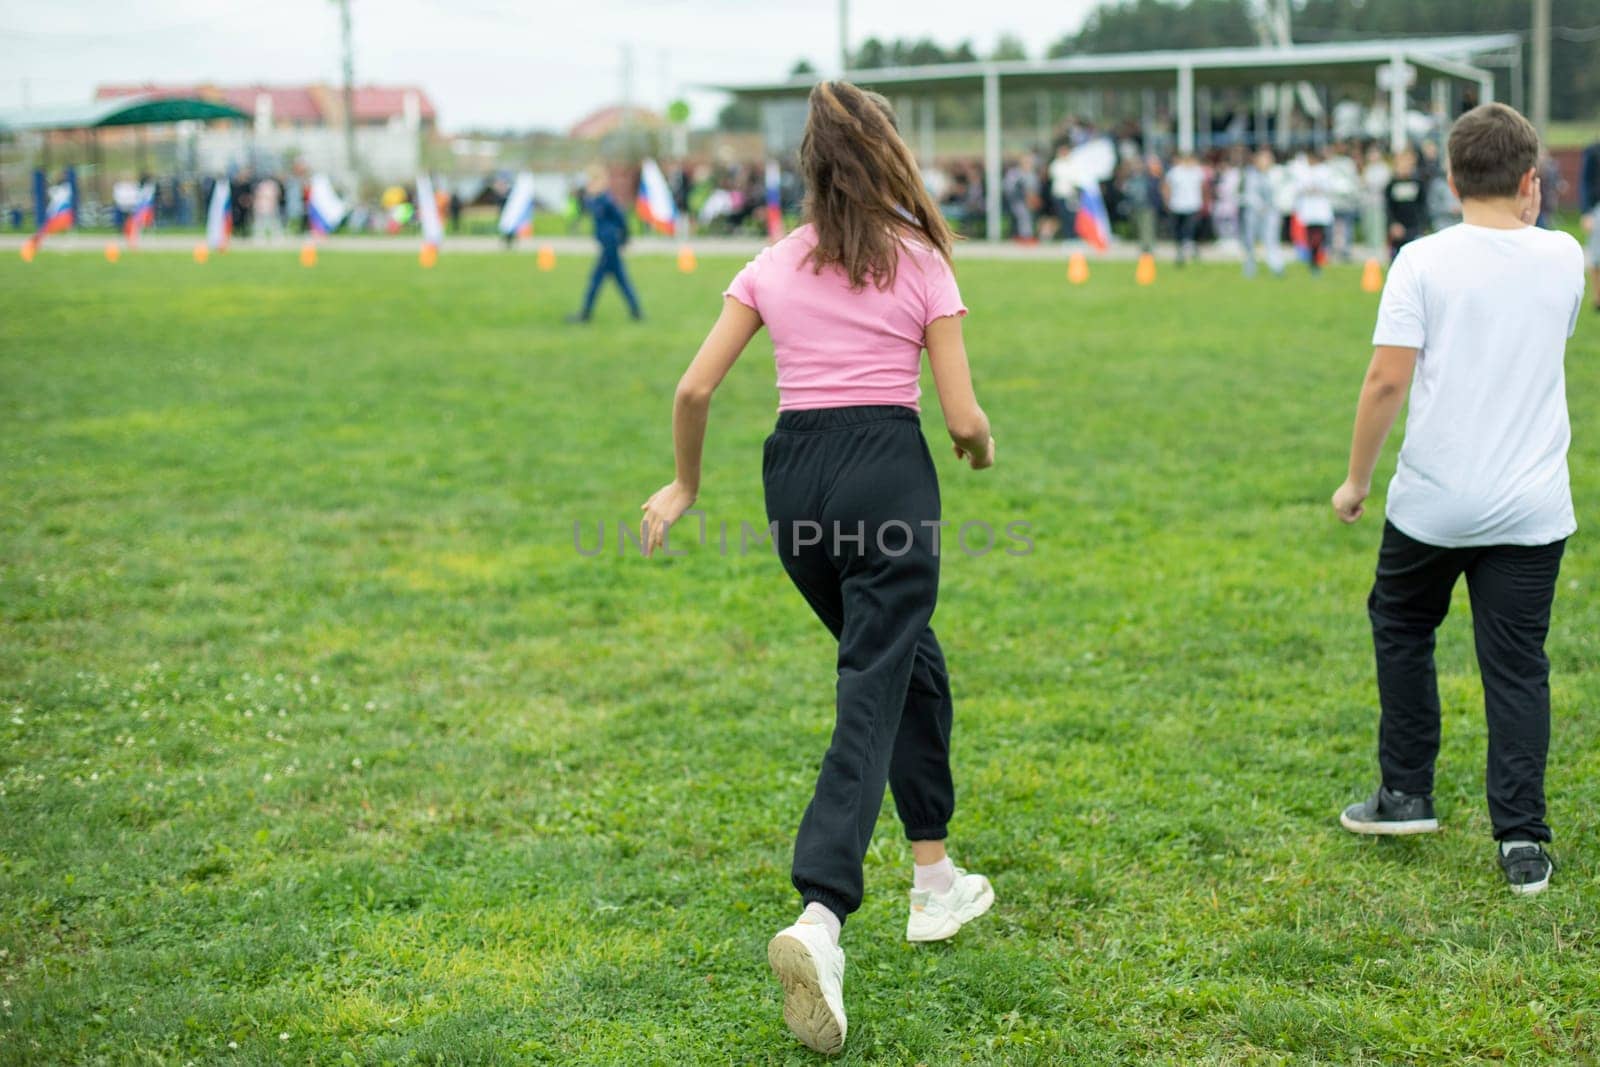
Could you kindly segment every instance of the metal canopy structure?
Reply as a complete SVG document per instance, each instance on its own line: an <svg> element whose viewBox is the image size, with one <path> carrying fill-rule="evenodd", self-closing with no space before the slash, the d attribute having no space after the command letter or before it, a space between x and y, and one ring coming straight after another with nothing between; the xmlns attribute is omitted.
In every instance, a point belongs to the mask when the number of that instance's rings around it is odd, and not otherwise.
<svg viewBox="0 0 1600 1067"><path fill-rule="evenodd" d="M250 115L229 105L199 98L148 95L124 97L80 105L66 105L22 111L0 113L0 132L33 131L65 131L169 123L183 121L248 120Z"/></svg>
<svg viewBox="0 0 1600 1067"><path fill-rule="evenodd" d="M964 92L981 93L984 103L987 232L998 235L1001 221L1000 99L1003 91L1085 88L1094 89L1164 89L1174 92L1178 147L1185 152L1195 148L1197 89L1255 88L1293 83L1345 83L1365 77L1371 85L1387 67L1391 149L1405 146L1408 83L1426 73L1438 83L1464 82L1476 88L1483 103L1494 99L1494 73L1475 61L1521 46L1519 34L1506 33L1277 46L1179 50L1076 56L1040 61L999 61L850 71L851 81L896 96L929 96ZM808 76L773 83L709 86L745 99L760 101L790 100L808 93L817 80Z"/></svg>

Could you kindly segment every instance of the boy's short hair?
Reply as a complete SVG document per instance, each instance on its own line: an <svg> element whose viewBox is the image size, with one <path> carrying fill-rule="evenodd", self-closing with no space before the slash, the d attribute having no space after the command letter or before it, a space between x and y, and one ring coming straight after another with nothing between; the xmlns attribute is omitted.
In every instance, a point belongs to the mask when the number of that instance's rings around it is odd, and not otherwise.
<svg viewBox="0 0 1600 1067"><path fill-rule="evenodd" d="M1490 103L1473 108L1458 119L1450 131L1447 147L1449 171L1459 197L1480 199L1517 196L1521 177L1536 165L1540 149L1538 131L1522 114L1504 104Z"/></svg>

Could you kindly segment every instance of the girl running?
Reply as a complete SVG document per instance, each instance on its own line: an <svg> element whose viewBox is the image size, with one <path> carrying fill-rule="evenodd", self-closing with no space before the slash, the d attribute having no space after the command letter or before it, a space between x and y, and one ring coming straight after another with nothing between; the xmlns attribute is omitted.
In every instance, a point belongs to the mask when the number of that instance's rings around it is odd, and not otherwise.
<svg viewBox="0 0 1600 1067"><path fill-rule="evenodd" d="M769 963L785 989L784 1019L799 1041L824 1054L841 1050L846 1034L840 928L863 901L863 859L888 784L912 848L915 867L906 937L912 941L944 941L992 906L989 880L953 866L943 845L955 800L948 759L953 707L945 662L929 622L937 601L940 500L937 478L918 418L920 355L925 346L956 455L977 470L995 462L989 424L974 395L960 322L965 313L950 263L952 234L930 198L886 99L844 82L823 82L813 90L800 159L807 195L805 224L751 261L725 291L723 312L676 388L673 422L677 477L643 504L642 542L651 553L697 497L710 397L758 329L766 325L774 344L780 400L777 427L764 446L763 481L775 548L791 581L839 642L836 726L797 836L791 877L805 910L769 942Z"/></svg>

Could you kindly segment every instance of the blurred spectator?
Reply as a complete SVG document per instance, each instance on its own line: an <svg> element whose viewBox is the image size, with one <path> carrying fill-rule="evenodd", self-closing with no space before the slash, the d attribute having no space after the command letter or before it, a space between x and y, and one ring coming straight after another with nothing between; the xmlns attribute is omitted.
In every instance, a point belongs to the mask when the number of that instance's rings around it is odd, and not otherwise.
<svg viewBox="0 0 1600 1067"><path fill-rule="evenodd" d="M1165 194L1167 209L1173 216L1177 246L1177 262L1181 267L1188 258L1198 258L1198 231L1203 210L1206 175L1193 152L1183 152L1176 163L1165 175Z"/></svg>
<svg viewBox="0 0 1600 1067"><path fill-rule="evenodd" d="M1015 162L1007 169L1002 186L1006 207L1013 224L1013 238L1028 244L1036 240L1035 218L1040 202L1040 185L1036 158L1029 152Z"/></svg>
<svg viewBox="0 0 1600 1067"><path fill-rule="evenodd" d="M1375 144L1368 149L1365 165L1362 171L1362 210L1364 243L1375 256L1386 244L1386 194L1393 177L1393 171L1380 149Z"/></svg>
<svg viewBox="0 0 1600 1067"><path fill-rule="evenodd" d="M1408 150L1400 153L1395 160L1392 178L1386 189L1385 196L1389 253L1391 260L1404 245L1422 235L1428 222L1427 197L1426 187L1418 172L1418 162L1416 154Z"/></svg>
<svg viewBox="0 0 1600 1067"><path fill-rule="evenodd" d="M1241 175L1242 242L1245 259L1244 272L1248 277L1256 274L1256 246L1263 246L1268 269L1276 276L1283 276L1284 266L1281 245L1282 217L1278 207L1281 186L1285 177L1271 149L1263 148L1256 152L1251 165Z"/></svg>
<svg viewBox="0 0 1600 1067"><path fill-rule="evenodd" d="M253 192L253 221L252 237L255 242L278 241L285 235L280 213L281 185L269 174L256 183Z"/></svg>

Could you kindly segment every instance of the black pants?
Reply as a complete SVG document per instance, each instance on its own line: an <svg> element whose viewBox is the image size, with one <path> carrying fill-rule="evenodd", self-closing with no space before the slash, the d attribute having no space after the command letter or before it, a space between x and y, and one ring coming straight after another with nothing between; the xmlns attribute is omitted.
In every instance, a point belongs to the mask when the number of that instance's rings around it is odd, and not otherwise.
<svg viewBox="0 0 1600 1067"><path fill-rule="evenodd" d="M581 314L586 319L590 317L601 285L607 276L614 278L634 318L640 317L641 312L639 304L624 267L620 251L616 246L602 244L586 289Z"/></svg>
<svg viewBox="0 0 1600 1067"><path fill-rule="evenodd" d="M863 894L862 865L888 782L907 835L912 840L942 840L955 803L949 764L952 702L944 658L929 623L937 599L940 499L936 474L915 412L902 406L875 406L784 412L765 446L763 477L769 523L775 523L774 543L787 574L839 643L835 729L795 843L792 880L805 902L821 902L842 919L860 906Z"/></svg>
<svg viewBox="0 0 1600 1067"><path fill-rule="evenodd" d="M1549 662L1543 650L1565 541L1539 546L1441 548L1418 542L1386 522L1375 581L1368 604L1374 639L1381 706L1379 757L1384 785L1411 794L1431 794L1440 739L1440 708L1434 664L1435 631L1447 613L1457 577L1465 573L1471 601L1476 649L1485 696L1488 736L1486 790L1495 839L1549 840L1543 784L1550 729Z"/></svg>
<svg viewBox="0 0 1600 1067"><path fill-rule="evenodd" d="M1195 249L1195 258L1198 258L1198 236L1201 217L1197 211L1187 213L1174 213L1173 218L1178 262L1183 262L1185 258L1184 250L1186 245L1193 245Z"/></svg>

